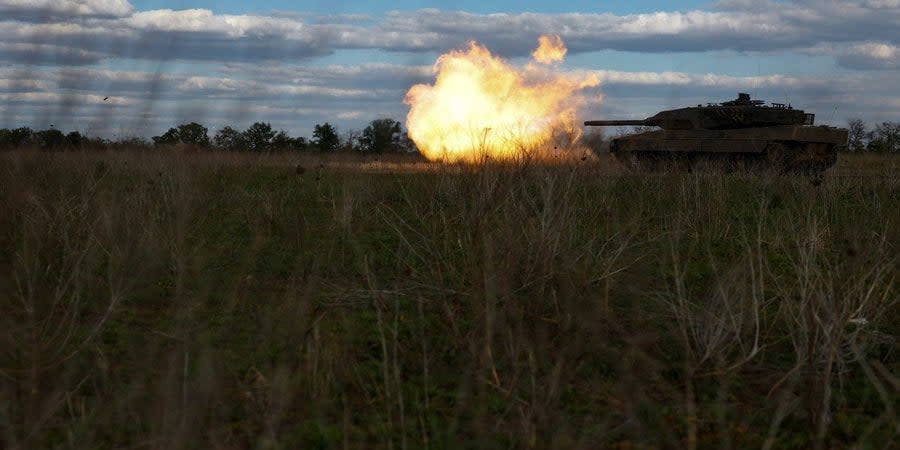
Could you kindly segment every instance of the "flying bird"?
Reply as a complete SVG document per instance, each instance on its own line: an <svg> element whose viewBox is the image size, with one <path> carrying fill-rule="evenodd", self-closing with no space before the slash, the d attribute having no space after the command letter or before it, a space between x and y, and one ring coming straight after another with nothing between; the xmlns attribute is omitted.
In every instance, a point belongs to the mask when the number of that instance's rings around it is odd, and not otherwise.
<svg viewBox="0 0 900 450"><path fill-rule="evenodd" d="M103 98L103 101L107 101L109 98L109 96L107 96Z"/></svg>

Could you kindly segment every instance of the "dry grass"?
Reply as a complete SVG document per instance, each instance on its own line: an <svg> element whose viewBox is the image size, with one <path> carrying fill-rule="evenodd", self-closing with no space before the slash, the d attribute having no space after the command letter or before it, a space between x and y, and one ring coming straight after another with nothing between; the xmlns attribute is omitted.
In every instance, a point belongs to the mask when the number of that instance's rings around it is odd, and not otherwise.
<svg viewBox="0 0 900 450"><path fill-rule="evenodd" d="M898 435L898 276L900 187L896 158L848 154L819 188L799 179L771 175L704 173L643 176L625 174L608 158L539 163L440 166L403 156L360 161L344 156L163 153L55 154L16 152L0 154L0 442L4 448L400 448L746 448L889 447Z"/></svg>

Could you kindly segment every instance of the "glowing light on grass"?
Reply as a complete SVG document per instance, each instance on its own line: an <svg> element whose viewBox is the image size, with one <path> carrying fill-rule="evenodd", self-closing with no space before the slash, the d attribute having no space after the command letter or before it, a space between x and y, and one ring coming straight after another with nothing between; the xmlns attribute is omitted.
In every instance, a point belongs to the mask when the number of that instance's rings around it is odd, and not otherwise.
<svg viewBox="0 0 900 450"><path fill-rule="evenodd" d="M456 161L478 161L485 157L502 160L512 159L541 148L552 139L554 131L559 129L576 130L576 111L586 100L582 90L600 85L596 75L579 75L563 72L551 64L561 62L567 51L559 36L542 36L530 62L523 67L517 67L494 55L485 47L471 40L467 49L451 51L439 57L434 67L435 83L414 85L407 93L405 101L410 107L406 125L411 138L426 157L433 160Z"/></svg>

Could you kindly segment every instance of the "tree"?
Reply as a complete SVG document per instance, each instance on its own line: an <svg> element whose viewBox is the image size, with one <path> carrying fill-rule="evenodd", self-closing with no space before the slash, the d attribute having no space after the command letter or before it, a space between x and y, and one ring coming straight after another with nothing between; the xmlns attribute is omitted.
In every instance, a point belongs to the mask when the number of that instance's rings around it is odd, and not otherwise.
<svg viewBox="0 0 900 450"><path fill-rule="evenodd" d="M388 151L398 151L402 134L402 128L400 123L390 118L374 119L364 130L360 139L361 147L363 151L376 153Z"/></svg>
<svg viewBox="0 0 900 450"><path fill-rule="evenodd" d="M867 133L865 123L859 118L848 120L849 142L848 147L850 151L862 151L865 149L865 145L864 141Z"/></svg>
<svg viewBox="0 0 900 450"><path fill-rule="evenodd" d="M156 136L152 137L154 145L158 147L163 146L171 146L181 144L204 148L209 147L210 141L208 134L208 129L204 126L194 122L182 124L175 128L170 128L167 132L160 136Z"/></svg>
<svg viewBox="0 0 900 450"><path fill-rule="evenodd" d="M274 137L272 140L272 148L276 151L302 151L306 149L307 142L303 137L291 138L287 132L281 129Z"/></svg>
<svg viewBox="0 0 900 450"><path fill-rule="evenodd" d="M11 130L3 128L5 129L0 129L0 150L5 150L11 147L9 142L11 135Z"/></svg>
<svg viewBox="0 0 900 450"><path fill-rule="evenodd" d="M56 129L47 129L49 130L44 130L34 133L35 140L40 148L44 150L53 150L60 149L66 145L66 137L62 132Z"/></svg>
<svg viewBox="0 0 900 450"><path fill-rule="evenodd" d="M342 133L340 149L342 151L361 151L360 142L362 132L357 129L350 129Z"/></svg>
<svg viewBox="0 0 900 450"><path fill-rule="evenodd" d="M33 134L32 129L25 127L9 130L5 129L0 132L0 147L9 148L16 148L27 144L33 139Z"/></svg>
<svg viewBox="0 0 900 450"><path fill-rule="evenodd" d="M191 122L191 123L179 125L177 131L180 142L184 144L198 147L207 148L210 146L210 139L208 135L208 129L204 126L195 122Z"/></svg>
<svg viewBox="0 0 900 450"><path fill-rule="evenodd" d="M314 143L320 151L334 151L339 147L340 141L336 129L329 123L320 124L315 125L313 133Z"/></svg>
<svg viewBox="0 0 900 450"><path fill-rule="evenodd" d="M253 151L261 152L262 151L270 151L272 148L272 142L276 134L269 123L256 122L243 132L244 141L247 149Z"/></svg>
<svg viewBox="0 0 900 450"><path fill-rule="evenodd" d="M105 150L109 148L112 144L112 142L106 139L99 137L81 136L80 147L84 149L101 150Z"/></svg>
<svg viewBox="0 0 900 450"><path fill-rule="evenodd" d="M279 130L272 139L271 144L273 150L278 151L285 151L292 150L294 142L287 132L283 130Z"/></svg>
<svg viewBox="0 0 900 450"><path fill-rule="evenodd" d="M66 145L70 148L77 149L81 148L84 139L80 132L76 131L72 131L66 135Z"/></svg>
<svg viewBox="0 0 900 450"><path fill-rule="evenodd" d="M114 141L105 143L106 148L113 150L141 150L148 149L152 146L145 138L137 136L123 136Z"/></svg>
<svg viewBox="0 0 900 450"><path fill-rule="evenodd" d="M867 149L871 151L886 152L900 152L900 123L894 122L885 122L876 125L874 129L867 134L868 140Z"/></svg>
<svg viewBox="0 0 900 450"><path fill-rule="evenodd" d="M244 137L242 133L229 126L226 126L217 132L213 139L213 144L216 148L221 150L236 151L244 148L245 144Z"/></svg>
<svg viewBox="0 0 900 450"><path fill-rule="evenodd" d="M402 134L399 144L399 151L409 153L418 153L419 150L415 143L411 138L408 132Z"/></svg>
<svg viewBox="0 0 900 450"><path fill-rule="evenodd" d="M152 139L153 142L156 147L172 146L176 145L181 142L180 139L178 130L175 128L170 128L167 132L160 136L153 136Z"/></svg>

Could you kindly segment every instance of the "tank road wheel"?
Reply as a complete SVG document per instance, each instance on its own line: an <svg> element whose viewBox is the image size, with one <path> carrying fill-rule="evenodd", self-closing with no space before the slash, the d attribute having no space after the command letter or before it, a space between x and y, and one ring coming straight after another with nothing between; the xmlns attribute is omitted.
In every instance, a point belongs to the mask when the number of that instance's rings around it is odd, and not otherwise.
<svg viewBox="0 0 900 450"><path fill-rule="evenodd" d="M693 153L688 155L691 171L701 172L722 173L730 174L736 172L745 172L753 170L757 164L754 159L755 154L724 153L703 152L699 153Z"/></svg>
<svg viewBox="0 0 900 450"><path fill-rule="evenodd" d="M757 172L766 166L765 154L759 153L734 153L729 155L726 164L727 172L731 173L736 172L746 173Z"/></svg>
<svg viewBox="0 0 900 450"><path fill-rule="evenodd" d="M824 172L835 164L837 160L837 153L835 145L824 143L806 143L802 145L799 153L795 154L793 163L797 167L799 171L812 175L821 176Z"/></svg>
<svg viewBox="0 0 900 450"><path fill-rule="evenodd" d="M644 171L652 173L660 173L690 171L690 155L674 152L667 152L653 151L651 152L636 152L639 164Z"/></svg>
<svg viewBox="0 0 900 450"><path fill-rule="evenodd" d="M699 161L703 160L703 155L683 152L649 151L633 151L629 152L620 152L614 153L615 157L632 172L639 173L692 172Z"/></svg>
<svg viewBox="0 0 900 450"><path fill-rule="evenodd" d="M630 152L618 152L614 153L617 160L629 169L630 172L637 173L657 172L660 168L661 164L660 158L652 152L628 151Z"/></svg>
<svg viewBox="0 0 900 450"><path fill-rule="evenodd" d="M836 163L837 153L834 144L819 143L777 142L770 144L767 148L768 159L776 169L785 174L807 175L820 178L824 172Z"/></svg>
<svg viewBox="0 0 900 450"><path fill-rule="evenodd" d="M767 145L766 150L766 154L768 161L774 169L781 173L786 172L786 168L789 166L790 155L793 151L792 146L787 143L773 142Z"/></svg>
<svg viewBox="0 0 900 450"><path fill-rule="evenodd" d="M611 152L616 161L626 168L630 172L636 172L637 170L636 163L637 165L636 159L631 152Z"/></svg>
<svg viewBox="0 0 900 450"><path fill-rule="evenodd" d="M693 171L699 156L695 153L681 152L676 152L672 151L661 155L662 156L667 170L675 172L687 172L689 173Z"/></svg>
<svg viewBox="0 0 900 450"><path fill-rule="evenodd" d="M690 153L683 156L684 160L689 172L705 173L710 172L714 173L719 171L722 166L721 160L711 153L704 153Z"/></svg>

